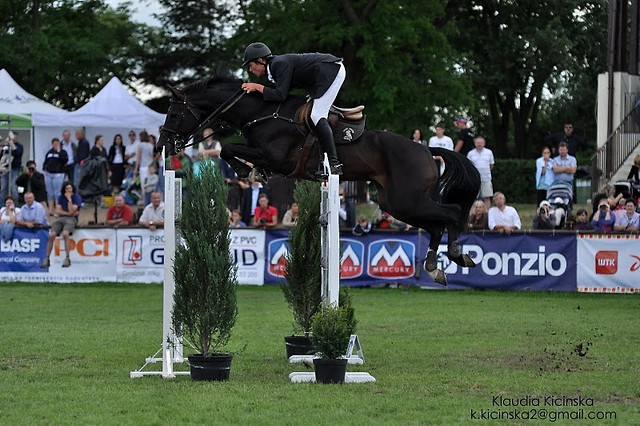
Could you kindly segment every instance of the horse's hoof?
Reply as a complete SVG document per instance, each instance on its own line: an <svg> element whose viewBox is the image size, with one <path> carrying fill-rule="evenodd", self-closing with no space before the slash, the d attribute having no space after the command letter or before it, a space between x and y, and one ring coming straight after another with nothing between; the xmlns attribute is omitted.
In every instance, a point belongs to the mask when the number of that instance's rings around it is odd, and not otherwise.
<svg viewBox="0 0 640 426"><path fill-rule="evenodd" d="M435 251L431 250L429 250L425 261L424 264L424 268L427 272L432 271L436 270L437 266L437 255Z"/></svg>
<svg viewBox="0 0 640 426"><path fill-rule="evenodd" d="M468 254L463 254L457 257L452 257L451 255L447 254L448 258L453 262L462 267L474 267L478 266L476 264L471 258Z"/></svg>
<svg viewBox="0 0 640 426"><path fill-rule="evenodd" d="M426 271L429 275L434 281L435 282L444 286L447 286L447 281L445 273L441 270L440 269L436 269L432 271Z"/></svg>

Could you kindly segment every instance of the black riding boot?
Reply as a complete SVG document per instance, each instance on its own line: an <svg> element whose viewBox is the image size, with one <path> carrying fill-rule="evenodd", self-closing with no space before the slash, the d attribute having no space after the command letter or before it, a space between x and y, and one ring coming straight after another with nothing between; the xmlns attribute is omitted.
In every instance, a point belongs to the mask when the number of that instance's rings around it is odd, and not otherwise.
<svg viewBox="0 0 640 426"><path fill-rule="evenodd" d="M328 158L332 174L343 175L342 164L341 164L338 159L332 130L326 118L321 118L316 125L315 131L323 151L327 153ZM323 159L322 157L318 169L315 176L319 178L324 176Z"/></svg>

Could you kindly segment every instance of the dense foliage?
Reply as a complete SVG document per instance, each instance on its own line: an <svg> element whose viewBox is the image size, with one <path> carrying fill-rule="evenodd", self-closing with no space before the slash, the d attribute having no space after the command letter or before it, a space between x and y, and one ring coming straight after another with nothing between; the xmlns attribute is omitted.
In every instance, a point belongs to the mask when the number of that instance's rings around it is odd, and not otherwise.
<svg viewBox="0 0 640 426"><path fill-rule="evenodd" d="M299 212L296 226L291 229L289 239L290 244L285 275L287 283L281 286L286 301L293 313L295 323L301 332L308 337L311 327L311 319L321 306L321 248L320 244L321 232L319 222L321 195L319 182L310 181L297 181L295 186L294 197L299 206Z"/></svg>
<svg viewBox="0 0 640 426"><path fill-rule="evenodd" d="M322 358L331 359L337 359L345 355L351 335L355 333L357 322L355 318L355 312L351 302L351 298L342 301L338 307L332 305L325 307L313 316L311 330L312 330L311 339L315 347Z"/></svg>
<svg viewBox="0 0 640 426"><path fill-rule="evenodd" d="M177 335L186 337L202 355L207 356L224 346L228 341L237 316L236 287L236 268L229 252L230 238L226 205L227 189L219 171L209 163L203 167L199 178L192 174L188 178L189 195L184 204L179 228L183 243L177 246L174 267L175 287L172 323Z"/></svg>

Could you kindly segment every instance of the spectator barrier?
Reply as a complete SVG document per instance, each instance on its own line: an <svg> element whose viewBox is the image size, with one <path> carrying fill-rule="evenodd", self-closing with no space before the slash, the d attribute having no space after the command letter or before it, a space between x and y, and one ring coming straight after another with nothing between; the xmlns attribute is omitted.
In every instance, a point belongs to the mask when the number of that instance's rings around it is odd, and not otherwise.
<svg viewBox="0 0 640 426"><path fill-rule="evenodd" d="M640 247L638 234L629 235L516 233L509 236L491 233L465 234L461 239L464 249L479 265L473 269L463 269L450 262L444 254L439 254L439 267L446 271L450 289L480 288L484 289L574 291L640 293ZM0 242L0 279L7 281L46 282L91 282L108 281L150 283L163 281L164 245L164 231L133 228L79 228L71 237L70 268L61 268L65 248L61 239L56 239L49 268L41 269L40 265L45 254L48 230L44 229L31 230L16 227L12 240ZM422 259L428 245L428 236L420 232L375 232L359 238L345 231L341 236L341 283L350 286L381 285L393 283L439 288L424 271ZM285 257L288 250L288 230L267 231L248 228L232 230L231 250L238 267L238 281L243 284L261 285L283 283ZM446 239L440 246L440 252L446 251Z"/></svg>

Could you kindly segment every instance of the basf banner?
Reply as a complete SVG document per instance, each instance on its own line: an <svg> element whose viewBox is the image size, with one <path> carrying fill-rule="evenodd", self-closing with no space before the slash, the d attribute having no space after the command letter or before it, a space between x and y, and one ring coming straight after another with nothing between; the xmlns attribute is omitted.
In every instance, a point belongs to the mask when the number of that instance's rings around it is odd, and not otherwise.
<svg viewBox="0 0 640 426"><path fill-rule="evenodd" d="M610 292L633 293L640 292L640 238L636 235L597 235L579 235L578 240L578 265L577 276L578 290L586 292Z"/></svg>

